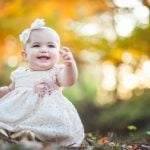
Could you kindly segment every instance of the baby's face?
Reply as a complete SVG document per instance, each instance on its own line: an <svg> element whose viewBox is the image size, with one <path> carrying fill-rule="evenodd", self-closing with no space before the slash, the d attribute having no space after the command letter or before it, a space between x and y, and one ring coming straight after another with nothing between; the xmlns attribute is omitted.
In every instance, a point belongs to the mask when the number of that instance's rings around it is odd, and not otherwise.
<svg viewBox="0 0 150 150"><path fill-rule="evenodd" d="M39 29L37 30L33 30L30 35L29 40L28 40L26 45L26 49L23 53L24 56L27 61L28 61L30 69L35 70L47 70L54 66L58 61L59 59L59 55L60 43L58 35L52 32L51 30L47 29Z"/></svg>

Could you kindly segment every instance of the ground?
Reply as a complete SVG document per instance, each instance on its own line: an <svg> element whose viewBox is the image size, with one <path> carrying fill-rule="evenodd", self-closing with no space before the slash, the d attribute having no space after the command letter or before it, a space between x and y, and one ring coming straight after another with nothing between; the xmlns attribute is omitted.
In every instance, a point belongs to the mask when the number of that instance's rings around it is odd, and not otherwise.
<svg viewBox="0 0 150 150"><path fill-rule="evenodd" d="M61 147L58 145L52 145L48 143L41 142L35 141L30 141L26 139L28 138L24 138L20 141L19 142L14 140L9 139L1 135L0 136L0 150L41 150L70 150L68 149L77 150L150 150L150 136L145 136L141 137L141 140L138 139L137 141L135 140L136 138L126 140L124 139L123 141L123 138L117 137L117 135L113 133L110 133L106 136L96 135L98 134L92 133L87 133L85 138L81 146L81 147L72 148L70 147Z"/></svg>

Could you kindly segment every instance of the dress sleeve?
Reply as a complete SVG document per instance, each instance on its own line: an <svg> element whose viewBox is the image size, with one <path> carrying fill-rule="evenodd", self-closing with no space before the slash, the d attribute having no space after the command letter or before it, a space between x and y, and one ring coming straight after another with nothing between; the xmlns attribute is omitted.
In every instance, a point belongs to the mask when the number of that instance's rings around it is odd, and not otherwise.
<svg viewBox="0 0 150 150"><path fill-rule="evenodd" d="M64 65L60 64L59 65L55 65L53 69L52 70L51 75L52 73L52 79L57 86L59 86L57 82L57 76L64 67Z"/></svg>
<svg viewBox="0 0 150 150"><path fill-rule="evenodd" d="M10 78L13 82L16 78L17 76L17 75L21 73L27 69L24 67L19 67L11 73Z"/></svg>
<svg viewBox="0 0 150 150"><path fill-rule="evenodd" d="M63 70L64 66L65 65L55 65L52 70L50 70L51 73L53 77L56 78L57 74L59 74L62 68ZM54 80L55 80L56 79L54 79Z"/></svg>
<svg viewBox="0 0 150 150"><path fill-rule="evenodd" d="M64 69L64 65L62 64L56 66L56 72L55 70L56 75L60 73L59 72L63 69Z"/></svg>

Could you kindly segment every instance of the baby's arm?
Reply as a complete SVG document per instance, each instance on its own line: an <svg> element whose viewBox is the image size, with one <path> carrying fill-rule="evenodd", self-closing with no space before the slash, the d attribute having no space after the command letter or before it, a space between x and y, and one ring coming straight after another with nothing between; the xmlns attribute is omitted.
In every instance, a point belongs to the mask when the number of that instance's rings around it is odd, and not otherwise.
<svg viewBox="0 0 150 150"><path fill-rule="evenodd" d="M0 87L0 98L4 96L15 88L13 81L9 86L6 86Z"/></svg>
<svg viewBox="0 0 150 150"><path fill-rule="evenodd" d="M71 52L70 52L69 48L65 47L63 47L63 48L60 52L64 61L64 68L58 73L57 77L57 81L60 87L61 86L65 87L73 85L77 79L78 73L76 63Z"/></svg>

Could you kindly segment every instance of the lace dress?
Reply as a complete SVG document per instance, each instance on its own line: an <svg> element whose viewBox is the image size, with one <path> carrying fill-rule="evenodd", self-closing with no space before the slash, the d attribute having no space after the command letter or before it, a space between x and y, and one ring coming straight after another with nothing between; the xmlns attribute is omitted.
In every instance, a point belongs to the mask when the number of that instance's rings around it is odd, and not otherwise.
<svg viewBox="0 0 150 150"><path fill-rule="evenodd" d="M22 67L15 70L11 75L11 79L15 81L15 89L0 99L0 127L8 131L13 132L18 132L22 130L28 130L34 132L37 137L43 140L50 142L56 142L60 144L65 146L69 145L78 146L80 145L84 137L84 129L78 114L75 108L72 104L67 98L63 96L61 91L56 82L56 73L60 71L61 67L58 65L47 71L30 71L29 69ZM38 96L34 90L35 83L36 83L42 79L48 79L51 84L51 94L49 95L46 94L43 98Z"/></svg>

